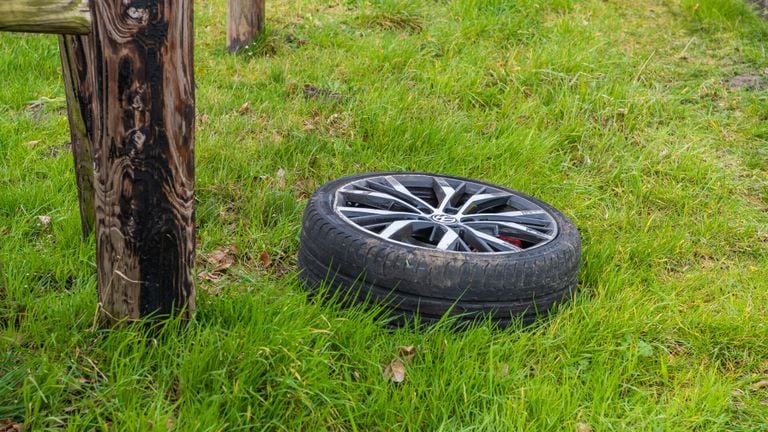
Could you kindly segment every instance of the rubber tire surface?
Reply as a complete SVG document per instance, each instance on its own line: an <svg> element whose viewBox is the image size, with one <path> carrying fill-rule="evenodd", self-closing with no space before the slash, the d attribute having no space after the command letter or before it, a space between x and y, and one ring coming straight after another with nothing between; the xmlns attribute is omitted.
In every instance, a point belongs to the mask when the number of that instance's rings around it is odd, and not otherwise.
<svg viewBox="0 0 768 432"><path fill-rule="evenodd" d="M460 314L462 320L472 320L490 314L493 320L502 326L517 318L528 324L558 303L571 297L576 290L581 252L581 240L577 229L569 219L553 207L533 197L501 186L465 178L425 173L388 172L363 174L341 178L323 185L311 196L304 213L298 257L300 277L308 289L315 290L325 282L330 293L350 301L384 303L398 316L406 320L418 312L421 322L437 321L446 313ZM431 175L483 184L515 194L533 202L548 212L558 224L558 235L547 244L526 251L494 254L440 251L388 241L375 236L351 224L336 214L333 207L336 191L348 183L367 178L398 174Z"/></svg>

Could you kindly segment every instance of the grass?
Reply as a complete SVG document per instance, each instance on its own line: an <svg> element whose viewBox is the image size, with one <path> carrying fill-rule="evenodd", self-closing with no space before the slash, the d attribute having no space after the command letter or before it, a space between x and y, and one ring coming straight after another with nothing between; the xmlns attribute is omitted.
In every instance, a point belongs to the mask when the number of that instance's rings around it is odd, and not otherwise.
<svg viewBox="0 0 768 432"><path fill-rule="evenodd" d="M82 242L55 37L0 34L0 333L0 425L18 422L30 430L488 430L584 431L625 430L768 431L768 344L768 84L749 89L729 85L733 77L751 73L768 83L768 24L738 0L541 1L463 0L268 0L267 33L245 52L233 57L225 52L225 1L196 1L197 162L199 314L185 329L177 321L156 329L136 325L106 331L92 326L96 303L94 239ZM534 194L564 210L582 231L584 247L579 296L533 327L498 331L488 324L453 333L448 323L425 329L386 329L371 313L308 301L297 282L295 258L302 210L309 193L322 183L345 174L386 170L420 170L482 178ZM418 350L402 384L392 384L381 373L407 344ZM209 253L230 247L236 264L212 278ZM324 90L306 97L305 85ZM37 216L50 216L50 226L41 226Z"/></svg>

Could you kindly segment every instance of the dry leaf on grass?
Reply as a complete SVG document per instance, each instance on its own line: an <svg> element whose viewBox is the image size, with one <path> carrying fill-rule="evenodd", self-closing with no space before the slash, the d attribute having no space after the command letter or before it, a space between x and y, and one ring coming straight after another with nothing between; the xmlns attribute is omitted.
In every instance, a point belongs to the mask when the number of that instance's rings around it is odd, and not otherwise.
<svg viewBox="0 0 768 432"><path fill-rule="evenodd" d="M200 117L200 122L201 124L205 124L210 122L210 116L207 114L202 114Z"/></svg>
<svg viewBox="0 0 768 432"><path fill-rule="evenodd" d="M411 365L415 356L417 352L417 348L414 346L399 346L397 352L397 356L403 361L409 365Z"/></svg>
<svg viewBox="0 0 768 432"><path fill-rule="evenodd" d="M753 386L755 390L759 390L763 389L768 388L768 379L764 379L758 382Z"/></svg>
<svg viewBox="0 0 768 432"><path fill-rule="evenodd" d="M744 390L738 389L733 389L731 393L732 397L731 402L735 408L739 409L743 409L744 408L743 397L745 394Z"/></svg>
<svg viewBox="0 0 768 432"><path fill-rule="evenodd" d="M40 226L44 229L46 229L50 227L51 223L51 217L46 215L40 215L42 216L37 216L37 220Z"/></svg>
<svg viewBox="0 0 768 432"><path fill-rule="evenodd" d="M85 377L80 377L76 380L81 384L87 385L94 384L95 382L95 380L93 378Z"/></svg>
<svg viewBox="0 0 768 432"><path fill-rule="evenodd" d="M265 267L270 267L272 263L272 260L268 252L264 251L262 251L259 255L259 262Z"/></svg>
<svg viewBox="0 0 768 432"><path fill-rule="evenodd" d="M223 276L219 273L203 271L198 274L198 278L202 280L205 280L213 282L217 281L222 278L220 277Z"/></svg>
<svg viewBox="0 0 768 432"><path fill-rule="evenodd" d="M10 420L0 419L0 432L20 432L24 430L23 424L17 423Z"/></svg>
<svg viewBox="0 0 768 432"><path fill-rule="evenodd" d="M27 141L26 146L29 148L33 148L40 144L40 140L33 140L28 142Z"/></svg>
<svg viewBox="0 0 768 432"><path fill-rule="evenodd" d="M234 264L235 260L234 254L238 252L237 248L234 246L226 246L226 247L214 250L206 255L205 257L208 262L209 263L214 266L215 270L222 270L226 269L230 267Z"/></svg>
<svg viewBox="0 0 768 432"><path fill-rule="evenodd" d="M309 119L305 119L303 122L303 130L306 131L312 131L316 129L316 125L314 121Z"/></svg>
<svg viewBox="0 0 768 432"><path fill-rule="evenodd" d="M276 183L279 188L285 188L287 184L286 177L285 179L286 172L283 168L279 168L277 172L275 177L276 179Z"/></svg>
<svg viewBox="0 0 768 432"><path fill-rule="evenodd" d="M579 432L592 432L592 427L586 423L580 422L576 424L576 431Z"/></svg>
<svg viewBox="0 0 768 432"><path fill-rule="evenodd" d="M394 360L385 367L383 374L385 379L395 383L402 383L405 379L406 371L405 366L401 360L398 359Z"/></svg>
<svg viewBox="0 0 768 432"><path fill-rule="evenodd" d="M250 104L249 102L245 102L238 110L238 114L243 115L249 112L250 108Z"/></svg>
<svg viewBox="0 0 768 432"><path fill-rule="evenodd" d="M417 353L417 348L414 346L398 346L396 353L397 357L386 366L383 373L385 379L395 383L401 383L405 380L406 372L406 364L411 365Z"/></svg>

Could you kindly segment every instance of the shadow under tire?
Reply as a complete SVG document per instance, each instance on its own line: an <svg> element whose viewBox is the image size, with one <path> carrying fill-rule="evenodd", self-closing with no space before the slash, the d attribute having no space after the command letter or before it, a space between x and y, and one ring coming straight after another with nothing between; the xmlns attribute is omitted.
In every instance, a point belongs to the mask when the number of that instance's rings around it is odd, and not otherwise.
<svg viewBox="0 0 768 432"><path fill-rule="evenodd" d="M466 178L426 173L388 172L355 175L332 181L320 187L311 197L304 212L298 258L300 278L311 292L325 284L328 293L348 302L368 302L385 305L402 323L418 313L420 322L437 322L444 314L460 315L460 320L469 321L488 316L501 327L517 319L529 323L575 293L581 253L581 240L577 229L569 219L555 208L535 198L505 187Z"/></svg>

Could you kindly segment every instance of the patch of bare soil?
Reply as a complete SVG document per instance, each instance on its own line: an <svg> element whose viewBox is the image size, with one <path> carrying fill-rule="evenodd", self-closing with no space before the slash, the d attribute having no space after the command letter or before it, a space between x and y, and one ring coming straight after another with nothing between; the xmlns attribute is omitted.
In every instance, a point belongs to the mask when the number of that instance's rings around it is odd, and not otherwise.
<svg viewBox="0 0 768 432"><path fill-rule="evenodd" d="M748 2L756 7L760 15L764 18L768 19L768 0L747 0Z"/></svg>
<svg viewBox="0 0 768 432"><path fill-rule="evenodd" d="M751 72L741 74L737 75L728 80L727 87L733 90L738 90L742 89L747 90L762 90L768 88L768 83L765 78L767 78L757 73Z"/></svg>

